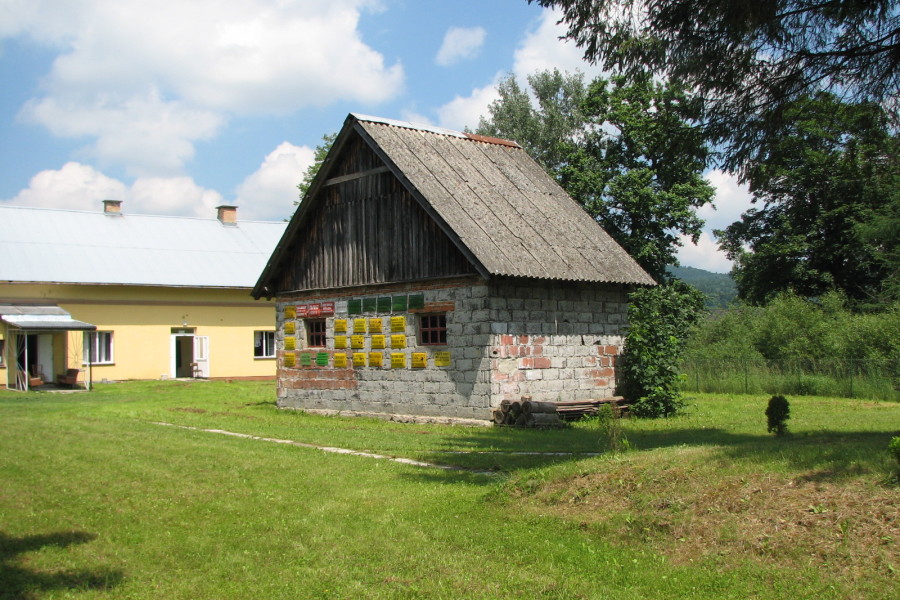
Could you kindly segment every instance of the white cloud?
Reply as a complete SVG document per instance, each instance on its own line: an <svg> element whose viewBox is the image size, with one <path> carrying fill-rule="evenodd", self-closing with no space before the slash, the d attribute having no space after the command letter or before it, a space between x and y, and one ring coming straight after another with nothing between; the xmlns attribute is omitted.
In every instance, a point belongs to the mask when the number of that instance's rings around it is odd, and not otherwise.
<svg viewBox="0 0 900 600"><path fill-rule="evenodd" d="M121 182L106 176L89 166L74 162L68 162L60 170L47 170L39 172L30 179L29 187L21 191L11 199L3 201L9 205L78 210L97 210L102 206L100 202L104 199L123 199L127 193L127 186Z"/></svg>
<svg viewBox="0 0 900 600"><path fill-rule="evenodd" d="M457 130L461 130L467 126L473 129L477 127L480 117L487 114L487 107L499 97L495 81L485 87L474 89L469 96L457 96L452 100L438 108L438 120L441 127Z"/></svg>
<svg viewBox="0 0 900 600"><path fill-rule="evenodd" d="M244 180L236 189L237 196L236 203L240 208L240 218L244 219L273 221L290 217L296 207L292 203L298 199L297 186L301 181L306 170L314 161L315 151L308 147L299 147L284 141L265 158L259 169Z"/></svg>
<svg viewBox="0 0 900 600"><path fill-rule="evenodd" d="M27 188L21 191L15 197L2 201L8 205L92 211L102 211L102 199L122 200L125 213L179 215L215 218L214 207L224 202L220 193L198 186L190 177L172 177L166 178L152 177L138 178L131 186L109 177L89 166L75 162L69 162L58 170L45 170L32 177Z"/></svg>
<svg viewBox="0 0 900 600"><path fill-rule="evenodd" d="M219 192L198 186L190 177L145 177L137 179L130 188L123 211L138 214L171 215L176 216L193 216L203 218L214 218L216 214L215 207L223 203L223 197Z"/></svg>
<svg viewBox="0 0 900 600"><path fill-rule="evenodd" d="M43 125L55 135L63 137L92 137L96 139L81 152L106 164L123 161L132 175L163 174L171 175L180 172L181 167L194 156L193 142L212 138L223 124L222 116L210 111L193 109L183 103L163 101L154 89L147 94L121 99L98 98L94 100L70 97L48 97L28 103L21 112L22 118Z"/></svg>
<svg viewBox="0 0 900 600"><path fill-rule="evenodd" d="M751 195L746 185L739 183L735 175L716 169L707 173L705 177L716 190L714 204L705 206L698 211L698 216L705 220L704 230L696 246L688 237L681 237L683 245L678 254L680 264L717 272L729 272L733 265L719 248L712 232L715 229L723 229L740 218L741 214L751 207Z"/></svg>
<svg viewBox="0 0 900 600"><path fill-rule="evenodd" d="M545 9L537 23L537 27L526 34L515 52L513 72L524 83L525 77L538 71L554 69L571 72L580 71L586 74L588 80L602 73L601 69L583 60L583 51L573 42L560 39L567 31L566 26L557 24L562 15L558 11Z"/></svg>
<svg viewBox="0 0 900 600"><path fill-rule="evenodd" d="M583 53L574 43L561 40L560 37L566 33L566 28L557 24L562 14L546 8L532 30L526 32L513 57L513 73L523 88L527 88L526 77L536 72L555 68L561 71L573 73L577 71L583 72L588 80L600 74L603 70L582 60ZM503 73L495 75L493 81L484 87L473 89L469 96L458 95L452 100L436 109L441 126L453 129L461 129L466 126L473 128L477 126L480 117L487 114L488 105L499 97L497 86Z"/></svg>
<svg viewBox="0 0 900 600"><path fill-rule="evenodd" d="M450 66L463 60L475 58L484 44L486 33L485 29L481 27L466 28L452 27L445 34L443 42L435 60L436 64L443 66Z"/></svg>
<svg viewBox="0 0 900 600"><path fill-rule="evenodd" d="M114 2L33 0L3 4L0 14L0 36L23 36L61 50L43 81L43 95L31 101L23 114L58 135L95 137L97 141L88 150L100 158L126 165L133 173L170 174L193 156L193 142L210 137L231 115L284 114L309 106L322 106L338 101L377 103L395 97L403 88L404 74L401 64L387 65L383 56L364 43L357 28L362 11L378 8L374 0L309 0L302 2L259 0L156 0L118 0Z"/></svg>
<svg viewBox="0 0 900 600"><path fill-rule="evenodd" d="M715 208L709 205L703 208L698 212L699 216L705 220L707 229L721 229L740 219L741 214L752 207L751 200L752 196L746 184L739 184L737 177L733 174L714 169L707 173L705 177L716 190L714 201Z"/></svg>
<svg viewBox="0 0 900 600"><path fill-rule="evenodd" d="M719 273L726 273L731 270L732 264L719 249L717 243L709 232L704 231L701 235L696 246L688 236L681 236L682 246L677 253L679 264Z"/></svg>

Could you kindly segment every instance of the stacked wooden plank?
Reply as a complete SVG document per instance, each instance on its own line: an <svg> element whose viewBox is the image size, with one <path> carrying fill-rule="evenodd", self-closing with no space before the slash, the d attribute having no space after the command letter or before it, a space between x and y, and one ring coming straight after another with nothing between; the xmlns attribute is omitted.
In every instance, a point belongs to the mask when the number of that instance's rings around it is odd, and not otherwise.
<svg viewBox="0 0 900 600"><path fill-rule="evenodd" d="M621 416L627 412L629 407L621 396L607 398L576 401L568 401L555 403L557 415L564 420L576 420L585 416L596 415L599 411L601 406L610 405L618 416Z"/></svg>
<svg viewBox="0 0 900 600"><path fill-rule="evenodd" d="M557 403L533 401L530 396L524 396L519 401L503 400L499 407L493 410L493 419L496 424L527 428L549 428L562 426L557 410Z"/></svg>

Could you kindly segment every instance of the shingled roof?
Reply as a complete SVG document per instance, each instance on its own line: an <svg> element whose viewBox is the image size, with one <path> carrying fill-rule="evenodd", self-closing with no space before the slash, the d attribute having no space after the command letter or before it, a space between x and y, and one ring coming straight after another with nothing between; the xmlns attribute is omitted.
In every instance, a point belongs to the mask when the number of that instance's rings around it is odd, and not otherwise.
<svg viewBox="0 0 900 600"><path fill-rule="evenodd" d="M357 132L456 244L484 277L503 276L541 279L653 285L653 279L517 144L513 142L387 119L350 114L331 151L338 152L343 138ZM274 275L291 239L312 207L303 205L315 199L316 186L329 177L327 157L307 197L298 209L253 292L256 297L266 295L266 285Z"/></svg>

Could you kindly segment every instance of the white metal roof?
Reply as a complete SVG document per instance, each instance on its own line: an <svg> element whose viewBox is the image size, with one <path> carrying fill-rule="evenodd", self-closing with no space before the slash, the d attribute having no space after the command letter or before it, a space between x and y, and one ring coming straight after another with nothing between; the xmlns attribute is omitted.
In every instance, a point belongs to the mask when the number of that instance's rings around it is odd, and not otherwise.
<svg viewBox="0 0 900 600"><path fill-rule="evenodd" d="M243 221L227 225L215 219L104 213L20 207L0 206L0 281L205 287L252 288L286 227L286 223Z"/></svg>
<svg viewBox="0 0 900 600"><path fill-rule="evenodd" d="M90 331L96 330L96 326L82 321L74 320L68 312L57 306L36 306L0 305L0 320L22 330L34 330L55 331L64 330L69 331L73 330Z"/></svg>

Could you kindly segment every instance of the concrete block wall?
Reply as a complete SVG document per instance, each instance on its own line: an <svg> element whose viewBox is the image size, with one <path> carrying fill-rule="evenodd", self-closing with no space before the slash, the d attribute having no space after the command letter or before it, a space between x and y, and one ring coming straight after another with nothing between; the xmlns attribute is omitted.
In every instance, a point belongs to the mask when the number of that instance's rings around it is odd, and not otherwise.
<svg viewBox="0 0 900 600"><path fill-rule="evenodd" d="M406 415L489 419L491 409L507 398L516 399L525 393L546 401L575 400L613 395L615 358L621 349L625 319L625 291L622 286L557 285L527 281L496 284L477 279L469 279L367 289L341 295L301 295L278 299L278 403L282 407L370 412ZM284 366L284 307L307 302L334 302L339 308L348 297L369 297L401 293L424 295L424 307L401 313L374 312L358 315L337 314L326 317L326 348L305 349L305 319L295 319L297 352L325 352L329 354L328 366ZM383 352L384 366L334 368L334 353L354 351L334 348L334 319L381 318L386 326L391 316L406 315L406 349L371 349L371 335L366 336L365 347L355 352ZM447 345L436 346L419 344L419 315L446 314ZM390 368L390 352L402 352L407 355L405 368ZM425 368L410 368L411 353L426 353L427 360ZM436 366L435 360L437 352L450 352L450 366Z"/></svg>
<svg viewBox="0 0 900 600"><path fill-rule="evenodd" d="M504 399L516 399L529 394L536 400L556 402L608 397L615 394L615 365L623 346L627 317L627 291L624 286L520 282L491 285L489 308L492 332L490 349L492 404L496 406Z"/></svg>

